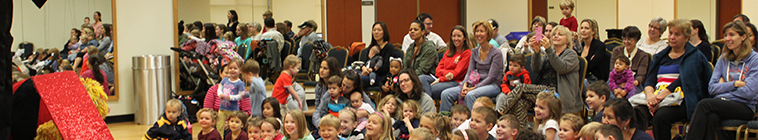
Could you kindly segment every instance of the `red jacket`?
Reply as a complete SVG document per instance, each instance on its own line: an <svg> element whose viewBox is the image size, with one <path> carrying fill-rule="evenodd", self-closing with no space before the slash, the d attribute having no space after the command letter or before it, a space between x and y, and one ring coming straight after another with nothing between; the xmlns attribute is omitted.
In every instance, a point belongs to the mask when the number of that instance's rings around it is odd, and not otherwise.
<svg viewBox="0 0 758 140"><path fill-rule="evenodd" d="M219 109L220 103L220 98L218 98L217 92L218 88L218 84L216 84L209 88L204 100L203 108L210 108L216 111L220 110ZM248 116L251 115L251 105L249 97L244 97L243 99L239 100L239 110L246 113Z"/></svg>
<svg viewBox="0 0 758 140"><path fill-rule="evenodd" d="M464 78L468 69L471 54L470 50L459 51L455 53L451 58L447 56L449 49L444 55L440 61L437 67L435 76L441 80L438 82L447 82L453 80L457 82L461 82ZM445 76L447 73L451 73L454 75L453 79L446 79Z"/></svg>
<svg viewBox="0 0 758 140"><path fill-rule="evenodd" d="M531 80L529 76L529 72L525 69L522 69L522 72L514 75L511 71L507 71L503 78L503 81L501 85L501 89L503 93L507 95L512 89L511 88L511 87L515 87L515 85L510 85L511 81L518 80L520 80L520 83L525 84L531 84Z"/></svg>

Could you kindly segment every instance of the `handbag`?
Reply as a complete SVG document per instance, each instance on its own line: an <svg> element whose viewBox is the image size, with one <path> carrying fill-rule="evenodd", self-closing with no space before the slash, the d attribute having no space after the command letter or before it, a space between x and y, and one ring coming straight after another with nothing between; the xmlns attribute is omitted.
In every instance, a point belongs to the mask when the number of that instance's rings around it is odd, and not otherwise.
<svg viewBox="0 0 758 140"><path fill-rule="evenodd" d="M658 106L660 107L673 106L678 106L682 103L684 95L682 89L681 91L681 87L677 87L673 92L662 99ZM635 107L639 105L646 106L647 104L647 100L646 96L644 92L639 92L641 93L632 96L629 100L633 107ZM653 95L658 95L659 92L668 87L668 85L661 85L656 88L656 90Z"/></svg>
<svg viewBox="0 0 758 140"><path fill-rule="evenodd" d="M468 83L469 86L472 86L478 84L480 81L481 75L475 70L469 74L469 78L464 81L464 82ZM464 99L464 97L459 94L459 99L458 104L465 104ZM463 85L465 84L460 84L460 87L463 88ZM461 91L462 93L462 90Z"/></svg>

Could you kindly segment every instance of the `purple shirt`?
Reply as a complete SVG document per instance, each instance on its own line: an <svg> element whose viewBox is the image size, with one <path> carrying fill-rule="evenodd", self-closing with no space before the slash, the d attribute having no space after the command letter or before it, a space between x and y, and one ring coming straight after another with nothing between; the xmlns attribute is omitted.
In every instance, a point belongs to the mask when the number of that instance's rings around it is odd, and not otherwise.
<svg viewBox="0 0 758 140"><path fill-rule="evenodd" d="M479 83L474 86L479 87L492 84L498 86L502 84L503 72L503 56L501 51L494 47L491 47L487 56L484 61L480 59L480 51L481 47L477 47L471 50L471 57L468 70L466 74L464 82L467 82L471 73L474 72L478 72L480 76Z"/></svg>
<svg viewBox="0 0 758 140"><path fill-rule="evenodd" d="M619 73L614 69L615 70L611 70L611 72L609 75L608 83L611 90L616 90L614 89L620 88L626 91L627 93L626 97L627 99L636 94L636 92L635 94L636 89L633 84L634 82L634 75L631 69L626 69L620 73ZM626 83L623 87L617 86L622 83Z"/></svg>

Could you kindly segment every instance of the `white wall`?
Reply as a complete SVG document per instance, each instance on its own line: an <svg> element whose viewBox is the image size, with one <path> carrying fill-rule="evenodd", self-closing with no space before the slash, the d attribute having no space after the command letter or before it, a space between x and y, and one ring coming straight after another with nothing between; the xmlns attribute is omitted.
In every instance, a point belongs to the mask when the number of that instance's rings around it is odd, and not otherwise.
<svg viewBox="0 0 758 140"><path fill-rule="evenodd" d="M208 0L179 0L178 2L177 0L178 10L178 20L184 20L185 24L194 22L195 21L199 21L204 22L211 21L210 18L210 1ZM222 22L226 24L226 21Z"/></svg>
<svg viewBox="0 0 758 140"><path fill-rule="evenodd" d="M598 32L601 40L607 39L607 34L606 29L613 29L617 28L616 25L616 1L610 0L579 0L575 2L576 8L575 7L577 21L580 26L583 19L594 19L598 24ZM556 9L560 10L559 6L556 5ZM558 23L561 20L557 20Z"/></svg>
<svg viewBox="0 0 758 140"><path fill-rule="evenodd" d="M371 5L369 6L361 6L361 28L362 42L367 43L365 44L370 44L372 37L372 26L374 23L376 18L375 15L376 15L375 10L375 5ZM375 3L373 4L376 4L375 0L362 0L365 1L371 1Z"/></svg>
<svg viewBox="0 0 758 140"><path fill-rule="evenodd" d="M625 27L631 25L637 26L643 33L642 38L646 38L647 36L648 26L647 26L651 19L655 17L661 17L670 22L674 18L674 0L618 0L619 10L619 16L617 17L619 22L618 27ZM661 38L667 38L668 34L666 31Z"/></svg>
<svg viewBox="0 0 758 140"><path fill-rule="evenodd" d="M169 48L174 46L175 24L173 20L173 4L171 0L121 0L116 2L117 26L118 35L117 50L118 51L117 58L120 62L116 64L118 68L118 82L120 98L118 101L107 101L111 111L107 116L133 114L138 108L134 99L135 94L133 88L132 67L131 56L154 54L171 55L175 54ZM172 81L176 75L172 72ZM172 61L172 70L175 65ZM172 59L176 57L172 55Z"/></svg>
<svg viewBox="0 0 758 140"><path fill-rule="evenodd" d="M716 40L716 29L721 27L717 27L716 18L717 13L716 8L717 7L716 0L690 0L686 1L677 1L677 18L684 19L697 19L702 22L709 37L710 41Z"/></svg>
<svg viewBox="0 0 758 140"><path fill-rule="evenodd" d="M238 21L244 23L249 23L255 19L260 19L261 14L255 14L254 16L253 9L253 0L204 0L210 2L208 6L210 7L209 11L210 21L202 21L205 22L211 22L225 24L229 22L227 17L228 11L233 9L237 12L238 16ZM265 0L256 0L257 3L263 2L262 5L257 6L264 6L258 9L265 9ZM257 16L259 18L253 18Z"/></svg>
<svg viewBox="0 0 758 140"><path fill-rule="evenodd" d="M466 0L466 24L462 26L466 26L469 33L473 33L471 26L474 22L481 20L494 19L499 23L499 34L506 35L510 32L515 31L527 31L531 19L528 19L528 0Z"/></svg>
<svg viewBox="0 0 758 140"><path fill-rule="evenodd" d="M240 20L243 22L249 23L253 22L257 22L262 24L263 27L263 20L262 15L265 11L270 9L269 7L268 0L253 0L253 6L250 12L251 12L250 19Z"/></svg>
<svg viewBox="0 0 758 140"><path fill-rule="evenodd" d="M751 23L756 24L758 20L758 8L756 8L756 5L758 5L758 0L742 0L742 13L747 15L750 19L751 17L753 21L751 21ZM721 38L723 37L718 37Z"/></svg>
<svg viewBox="0 0 758 140"><path fill-rule="evenodd" d="M313 20L317 23L318 27L316 32L320 32L325 31L325 21L322 21L321 8L321 0L272 0L272 10L274 19L278 22L282 22L287 19L293 23L293 32L297 33L299 30L298 26L308 20ZM260 13L255 17L261 18ZM351 23L353 22L346 21L346 23Z"/></svg>
<svg viewBox="0 0 758 140"><path fill-rule="evenodd" d="M20 42L27 41L34 43L36 48L55 48L62 49L64 44L70 37L70 30L73 28L79 28L84 22L84 17L90 17L92 23L94 23L93 15L95 11L101 11L102 23L112 23L111 0L61 0L47 1L45 5L41 8L37 8L35 4L30 1L22 0L13 0L14 6L14 14L13 25L11 29L11 33L14 37L14 41L11 50L15 50Z"/></svg>

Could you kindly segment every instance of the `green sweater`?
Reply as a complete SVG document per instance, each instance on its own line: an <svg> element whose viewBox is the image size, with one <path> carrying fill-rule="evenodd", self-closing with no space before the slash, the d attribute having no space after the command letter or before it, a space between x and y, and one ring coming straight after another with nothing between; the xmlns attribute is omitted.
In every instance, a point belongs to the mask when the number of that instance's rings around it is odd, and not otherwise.
<svg viewBox="0 0 758 140"><path fill-rule="evenodd" d="M436 51L436 47L432 41L427 41L421 44L420 49L418 53L414 54L414 49L417 47L415 43L411 44L406 51L403 61L403 67L407 69L413 69L417 75L429 74L434 75L437 64L438 66L439 59ZM415 55L415 59L413 60L414 56Z"/></svg>

